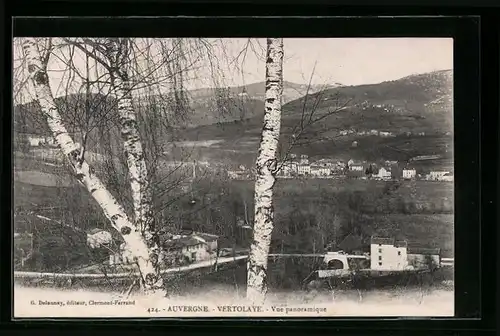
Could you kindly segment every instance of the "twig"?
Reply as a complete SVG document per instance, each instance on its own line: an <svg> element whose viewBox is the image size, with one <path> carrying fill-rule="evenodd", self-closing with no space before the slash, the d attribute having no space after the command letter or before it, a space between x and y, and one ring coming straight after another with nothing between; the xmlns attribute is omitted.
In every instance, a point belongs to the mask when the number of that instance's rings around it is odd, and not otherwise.
<svg viewBox="0 0 500 336"><path fill-rule="evenodd" d="M130 295L131 292L133 288L136 284L137 283L137 279L134 279L134 280L129 288L125 294L125 298L127 299Z"/></svg>

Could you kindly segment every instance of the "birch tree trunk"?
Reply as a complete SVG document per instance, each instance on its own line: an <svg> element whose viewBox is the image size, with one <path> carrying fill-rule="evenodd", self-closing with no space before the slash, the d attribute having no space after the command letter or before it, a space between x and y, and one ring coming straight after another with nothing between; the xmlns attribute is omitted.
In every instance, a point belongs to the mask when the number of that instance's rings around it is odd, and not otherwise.
<svg viewBox="0 0 500 336"><path fill-rule="evenodd" d="M267 290L267 276L268 256L270 248L274 217L273 198L273 187L275 183L277 166L276 154L278 149L281 121L281 105L283 86L282 70L283 66L283 38L267 38L265 107L264 122L256 166L256 177L254 199L255 204L253 236L247 268L247 298L257 304L264 303Z"/></svg>
<svg viewBox="0 0 500 336"><path fill-rule="evenodd" d="M81 149L75 143L67 131L56 105L50 88L48 76L46 70L46 64L43 64L38 48L34 39L26 39L23 46L27 59L28 72L34 86L36 98L41 106L41 110L55 139L74 171L76 178L90 193L97 202L112 225L123 237L127 251L133 256L141 273L141 280L143 287L149 292L155 292L163 287L161 277L155 268L155 255L151 254L145 241L140 231L128 218L123 208L106 188L83 157Z"/></svg>
<svg viewBox="0 0 500 336"><path fill-rule="evenodd" d="M135 218L135 223L143 235L149 248L151 253L155 254L154 261L155 267L158 267L158 263L160 250L157 238L152 211L152 195L149 183L149 178L137 122L137 114L133 107L132 99L131 84L129 76L129 62L130 42L129 38L123 38L119 39L110 39L110 53L109 55L111 66L112 89L118 100L118 110L120 118L121 133L129 174L129 179L131 187Z"/></svg>
<svg viewBox="0 0 500 336"><path fill-rule="evenodd" d="M112 91L116 96L118 103L118 111L120 119L121 133L127 165L129 170L129 177L132 191L135 219L136 224L143 232L146 228L146 224L151 225L150 221L151 217L150 205L151 195L149 192L149 186L146 165L137 123L137 118L132 101L131 85L128 72L128 57L129 41L125 37L124 39L110 39L109 50L110 69L112 81Z"/></svg>

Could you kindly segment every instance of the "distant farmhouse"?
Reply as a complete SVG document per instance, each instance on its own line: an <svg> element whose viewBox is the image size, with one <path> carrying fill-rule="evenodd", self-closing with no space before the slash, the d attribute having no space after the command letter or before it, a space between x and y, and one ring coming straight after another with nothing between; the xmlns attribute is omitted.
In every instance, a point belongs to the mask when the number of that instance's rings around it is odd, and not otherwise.
<svg viewBox="0 0 500 336"><path fill-rule="evenodd" d="M403 168L402 175L403 179L409 180L414 179L415 179L417 174L415 169L411 168L405 168L404 170Z"/></svg>
<svg viewBox="0 0 500 336"><path fill-rule="evenodd" d="M373 178L383 180L390 180L392 175L391 176L391 172L390 168L380 167L382 168L379 168L377 173L372 175Z"/></svg>
<svg viewBox="0 0 500 336"><path fill-rule="evenodd" d="M97 248L101 247L106 246L110 247L113 241L112 234L107 231L102 229L96 228L95 228L87 232L87 245L91 248Z"/></svg>
<svg viewBox="0 0 500 336"><path fill-rule="evenodd" d="M312 164L311 167L310 174L313 176L319 176L317 177L323 176L327 176L331 174L331 169L328 167L323 166L319 164Z"/></svg>
<svg viewBox="0 0 500 336"><path fill-rule="evenodd" d="M355 161L351 159L351 160L348 161L348 165L349 171L358 171L363 172L365 169L365 163L360 161Z"/></svg>
<svg viewBox="0 0 500 336"><path fill-rule="evenodd" d="M364 244L361 236L351 233L345 237L343 241L338 245L336 251L342 253L346 253L352 256L359 256L363 255L369 259L369 269L379 271L397 271L421 269L425 269L439 266L441 261L440 254L440 249L432 248L419 248L410 246L406 240L397 240L393 237L385 237L371 236L368 244Z"/></svg>
<svg viewBox="0 0 500 336"><path fill-rule="evenodd" d="M175 236L163 235L160 236L160 248L161 246L160 260L165 266L169 266L185 264L207 260L216 257L218 245L218 236L206 233L193 232L191 235L173 235ZM129 264L133 263L133 257L127 253L125 242L122 242L117 252L110 255L109 262L111 265L120 264Z"/></svg>
<svg viewBox="0 0 500 336"><path fill-rule="evenodd" d="M428 180L437 181L450 181L450 182L454 180L454 177L452 173L448 171L431 171L427 177Z"/></svg>
<svg viewBox="0 0 500 336"><path fill-rule="evenodd" d="M30 146L33 147L37 147L45 145L50 146L56 147L57 145L55 142L54 138L51 136L30 135L29 135L27 135L27 139Z"/></svg>
<svg viewBox="0 0 500 336"><path fill-rule="evenodd" d="M436 266L440 264L440 249L424 248L409 248L407 241L399 241L394 238L377 237L373 236L371 237L370 247L371 269L378 270L394 270L419 269L431 266Z"/></svg>

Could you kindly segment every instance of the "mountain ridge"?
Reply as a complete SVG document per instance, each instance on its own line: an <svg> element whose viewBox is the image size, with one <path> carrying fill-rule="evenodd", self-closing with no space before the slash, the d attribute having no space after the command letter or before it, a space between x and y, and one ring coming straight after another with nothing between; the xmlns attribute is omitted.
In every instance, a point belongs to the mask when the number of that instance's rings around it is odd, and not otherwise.
<svg viewBox="0 0 500 336"><path fill-rule="evenodd" d="M438 155L449 158L452 152L453 114L453 70L440 70L428 73L406 76L401 79L357 86L337 86L314 92L283 104L282 133L281 145L287 147L293 127L300 121L304 108L308 114L313 109L317 116L325 115L340 105L347 104L347 108L326 118L308 130L306 140L322 135L325 139L296 150L312 155L339 155L363 158L406 159L420 155ZM161 103L143 100L141 104L141 117L146 118L160 112L168 126L172 137L162 139L166 142L173 140L190 142L216 140L213 145L200 149L198 154L205 159L223 160L224 154L236 160L253 161L258 148L264 110L264 103L261 96L263 82L258 82L252 87L246 87L246 95L240 95L243 87L220 89L209 89L205 92L198 91L198 98L188 97L189 107L181 113L188 115L185 121L176 120L176 112L172 113L171 102ZM101 102L96 106L114 111L112 99L97 95L92 99ZM69 96L64 99L57 99L61 105L70 100L82 101L76 96ZM84 108L81 103L65 106L70 111ZM381 137L379 132L394 133L391 137ZM15 113L15 123L20 125L19 113ZM70 124L71 118L65 117ZM341 132L347 133L340 138ZM29 109L33 115L33 106Z"/></svg>

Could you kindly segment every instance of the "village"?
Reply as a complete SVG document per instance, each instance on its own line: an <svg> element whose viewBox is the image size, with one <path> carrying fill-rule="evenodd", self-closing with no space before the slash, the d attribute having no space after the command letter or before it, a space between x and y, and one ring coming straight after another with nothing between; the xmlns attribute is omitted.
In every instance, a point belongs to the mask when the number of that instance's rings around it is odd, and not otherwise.
<svg viewBox="0 0 500 336"><path fill-rule="evenodd" d="M403 163L396 161L386 161L378 163L351 159L346 162L340 160L328 159L320 159L316 161L311 161L307 155L299 155L291 154L290 159L284 162L280 167L277 177L290 179L299 178L320 178L331 179L338 178L369 179L385 181L396 180L418 180L448 182L454 182L454 177L453 172L449 170L431 170L425 173L411 166L411 163ZM239 170L232 171L228 171L229 178L234 179L252 179L255 171L246 169L241 165ZM414 158L415 161L436 159L432 156L422 156Z"/></svg>
<svg viewBox="0 0 500 336"><path fill-rule="evenodd" d="M390 161L384 161L370 162L366 160L341 160L329 158L322 158L314 161L307 155L290 154L278 167L277 179L302 179L306 178L319 179L337 179L341 178L388 181L395 180L413 180L447 182L454 182L454 175L452 169L440 169L422 170L419 165L413 168L412 164L424 161L439 160L440 155L422 155L414 157L406 162ZM28 135L29 156L50 165L62 165L65 157L60 153L51 137ZM166 164L177 166L185 166L195 174L195 170L202 166L209 170L222 170L231 180L253 180L255 176L255 169L250 169L242 165L235 170L206 162L199 162L195 160L191 162L166 162ZM103 155L86 150L86 156L90 162L103 162ZM379 136L386 136L384 132L379 132Z"/></svg>

